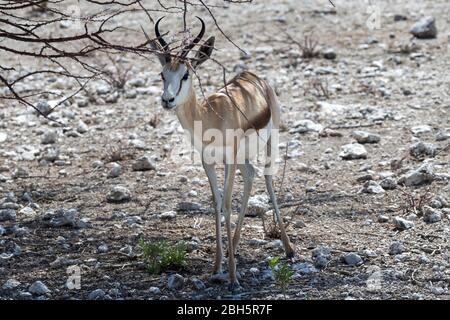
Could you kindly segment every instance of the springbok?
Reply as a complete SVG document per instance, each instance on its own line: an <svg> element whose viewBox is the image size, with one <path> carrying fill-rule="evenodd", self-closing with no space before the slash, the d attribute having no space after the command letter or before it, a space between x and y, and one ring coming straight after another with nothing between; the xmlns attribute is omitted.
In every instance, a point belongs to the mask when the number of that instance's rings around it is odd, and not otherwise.
<svg viewBox="0 0 450 320"><path fill-rule="evenodd" d="M193 41L186 45L178 55L171 54L169 44L164 40L159 31L160 18L155 25L156 38L151 40L142 28L151 47L155 52L163 68L161 74L165 87L161 98L163 108L175 111L182 126L191 136L192 142L201 155L202 163L210 185L214 200L216 236L216 250L214 274L222 275L222 260L221 213L224 213L228 247L228 267L231 290L239 288L236 272L235 254L239 240L244 217L247 211L248 202L256 170L250 162L256 155L251 143L245 143L251 135L263 139L266 152L265 169L264 173L266 186L274 209L274 214L280 229L282 243L287 257L294 256L294 250L286 233L277 203L272 184L272 173L269 169L273 163L271 157L273 132L278 129L280 120L280 110L277 104L274 92L267 82L251 72L245 71L236 76L221 89L202 101L197 100L193 83L193 75L196 69L210 57L214 47L215 39L213 35L201 45L194 58L187 58L188 53L203 37L205 30L205 24L201 18L197 17L201 23L201 31ZM236 169L239 169L244 181L242 204L233 236L231 222L231 201ZM219 192L215 166L219 163L225 164L225 173L223 198ZM212 145L216 153L214 158L222 161L209 161L204 152ZM211 132L219 133L212 140ZM219 135L228 139L218 139ZM198 123L202 125L198 131ZM230 130L233 134L230 140Z"/></svg>

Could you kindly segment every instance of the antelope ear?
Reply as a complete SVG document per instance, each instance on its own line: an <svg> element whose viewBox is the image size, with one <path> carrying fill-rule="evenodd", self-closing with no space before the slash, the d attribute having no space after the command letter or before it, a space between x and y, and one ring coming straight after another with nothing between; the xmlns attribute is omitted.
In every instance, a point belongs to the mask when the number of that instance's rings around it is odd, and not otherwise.
<svg viewBox="0 0 450 320"><path fill-rule="evenodd" d="M198 67L200 65L204 62L209 59L212 53L214 48L215 38L216 37L212 36L207 40L205 41L196 54L194 59L192 59L192 64L194 68Z"/></svg>

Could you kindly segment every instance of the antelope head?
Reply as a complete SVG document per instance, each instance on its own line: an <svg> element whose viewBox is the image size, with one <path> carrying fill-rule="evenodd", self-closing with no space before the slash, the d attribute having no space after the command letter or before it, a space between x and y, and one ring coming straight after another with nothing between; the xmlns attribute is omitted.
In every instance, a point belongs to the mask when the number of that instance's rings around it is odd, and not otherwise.
<svg viewBox="0 0 450 320"><path fill-rule="evenodd" d="M172 54L168 43L164 39L159 30L159 24L163 17L155 23L155 31L156 39L151 40L145 32L144 33L152 49L156 51L156 54L163 68L161 74L164 85L164 90L161 98L163 109L173 109L180 105L184 104L188 100L192 85L192 75L195 69L209 58L213 50L215 39L213 36L203 43L197 52L194 58L187 58L189 53L202 38L205 32L205 24L201 18L197 17L200 21L202 26L201 30L194 40L186 45L177 56Z"/></svg>

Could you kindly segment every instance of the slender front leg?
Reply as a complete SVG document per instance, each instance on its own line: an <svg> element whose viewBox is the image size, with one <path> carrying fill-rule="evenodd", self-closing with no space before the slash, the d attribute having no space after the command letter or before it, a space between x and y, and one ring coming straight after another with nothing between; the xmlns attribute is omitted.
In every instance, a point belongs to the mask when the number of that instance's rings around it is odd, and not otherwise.
<svg viewBox="0 0 450 320"><path fill-rule="evenodd" d="M246 160L245 164L238 164L238 168L242 175L244 182L244 190L242 200L241 207L234 235L233 242L234 252L236 255L238 243L239 245L240 236L244 218L247 213L248 207L248 202L252 187L254 179L255 174L255 170L253 166Z"/></svg>
<svg viewBox="0 0 450 320"><path fill-rule="evenodd" d="M225 179L225 188L224 192L223 205L225 220L227 234L228 248L228 263L230 282L230 290L238 289L239 285L236 275L236 266L234 254L233 243L233 239L231 227L231 209L232 193L234 182L236 170L236 163L231 164L224 164L228 167L227 172Z"/></svg>
<svg viewBox="0 0 450 320"><path fill-rule="evenodd" d="M219 191L218 186L217 178L214 165L203 163L203 166L209 181L214 201L215 215L216 237L216 249L214 269L214 274L222 274L222 265L223 251L222 247L221 224L221 218L222 198Z"/></svg>

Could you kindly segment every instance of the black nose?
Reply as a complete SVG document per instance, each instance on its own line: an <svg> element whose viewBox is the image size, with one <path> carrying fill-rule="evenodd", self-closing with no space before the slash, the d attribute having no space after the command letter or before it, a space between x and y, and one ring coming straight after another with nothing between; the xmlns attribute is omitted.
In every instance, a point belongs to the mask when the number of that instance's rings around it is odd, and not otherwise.
<svg viewBox="0 0 450 320"><path fill-rule="evenodd" d="M170 100L164 100L166 99L162 98L162 101L166 103L171 102L169 103L174 102L174 98L168 99Z"/></svg>

